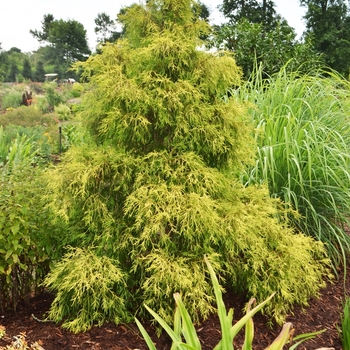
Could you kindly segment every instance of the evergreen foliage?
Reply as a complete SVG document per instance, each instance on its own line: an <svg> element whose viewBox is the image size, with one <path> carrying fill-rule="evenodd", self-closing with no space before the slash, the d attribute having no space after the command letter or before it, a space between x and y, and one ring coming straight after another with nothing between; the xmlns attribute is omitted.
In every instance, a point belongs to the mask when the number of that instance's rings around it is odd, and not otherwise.
<svg viewBox="0 0 350 350"><path fill-rule="evenodd" d="M46 72L45 71L43 62L39 60L38 62L37 60L34 76L34 80L38 82L43 82L45 80L45 76Z"/></svg>
<svg viewBox="0 0 350 350"><path fill-rule="evenodd" d="M349 46L350 42L350 29L349 2L344 0L300 0L300 4L307 9L305 14L306 24L306 38L309 38L316 50L323 54L326 64L346 77L348 77L350 68L348 59L350 52Z"/></svg>
<svg viewBox="0 0 350 350"><path fill-rule="evenodd" d="M81 115L94 142L70 149L57 167L49 172L52 207L67 221L68 230L57 238L57 246L94 247L94 254L112 259L125 276L126 288L131 297L123 298L125 310L144 314L140 303L145 302L167 320L172 321L173 302L169 296L174 292L181 292L184 303L195 321L212 311L213 293L207 279L203 255L207 254L215 269L226 281L227 286L264 299L276 290L276 298L267 311L280 321L295 302L306 304L309 297L317 294L327 272L327 261L322 244L292 231L287 223L278 219L285 213L279 201L270 198L266 187L253 186L245 189L240 182L239 175L245 166L253 161L255 149L252 130L245 107L233 99L226 102L223 97L227 90L240 84L241 72L232 57L226 53L210 54L200 49L202 43L199 38L209 32L208 24L194 16L193 6L198 6L190 0L148 1L145 6L134 5L119 17L126 30L125 39L102 47L102 53L76 65L91 85L82 102ZM56 269L69 271L72 257L66 259L52 271L50 282L59 293L50 315L57 320L74 316L65 308L71 296L67 289L62 291ZM116 294L122 297L128 292L118 290ZM102 314L102 319L109 319L110 315ZM86 301L81 299L82 308Z"/></svg>
<svg viewBox="0 0 350 350"><path fill-rule="evenodd" d="M95 321L101 326L105 321L113 321L120 324L120 320L128 320L128 316L124 305L124 300L115 293L120 290L123 295L125 282L123 274L117 266L117 262L113 261L105 256L99 257L91 250L84 250L78 248L74 250L72 248L56 266L53 272L49 273L45 280L45 285L51 289L58 290L57 296L53 302L53 308L57 313L52 312L50 316L58 320L64 320L62 326L75 333L90 329ZM65 303L56 309L54 304L63 302L63 299ZM66 295L64 299L60 298L62 294Z"/></svg>
<svg viewBox="0 0 350 350"><path fill-rule="evenodd" d="M25 58L23 62L23 66L22 75L24 79L32 80L32 72L31 65L28 58Z"/></svg>

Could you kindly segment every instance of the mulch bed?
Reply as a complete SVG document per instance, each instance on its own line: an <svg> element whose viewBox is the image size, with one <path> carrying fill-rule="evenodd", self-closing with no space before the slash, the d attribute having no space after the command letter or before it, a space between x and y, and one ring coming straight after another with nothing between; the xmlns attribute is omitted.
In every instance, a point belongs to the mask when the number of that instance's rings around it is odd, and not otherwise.
<svg viewBox="0 0 350 350"><path fill-rule="evenodd" d="M70 350L74 349L99 350L144 350L148 349L135 324L126 324L122 325L106 324L101 327L95 327L85 333L73 334L61 328L59 324L48 322L40 322L35 319L44 319L52 301L52 295L45 293L31 299L29 304L21 304L18 308L16 313L11 312L0 315L0 325L6 326L6 337L0 341L0 349L4 348L11 343L14 337L22 332L26 332L26 338L29 344L39 340L45 350ZM287 317L287 322L292 322L295 330L295 335L325 329L326 331L312 340L306 342L299 346L297 350L312 350L323 347L332 347L337 350L342 349L338 329L340 325L340 316L342 312L342 304L344 300L344 295L350 295L350 279L347 278L345 284L342 271L340 271L339 278L322 290L320 297L311 299L307 308L295 307L293 314ZM267 326L267 320L262 314L258 314L254 317L255 331L254 342L253 346L254 350L263 350L277 337L281 329L279 325L273 325L272 328ZM220 339L220 325L216 315L212 315L209 319L197 326L197 331L201 341L203 350L212 350ZM241 311L245 305L245 300L233 294L228 292L224 297L227 308L234 308L234 318L236 322L242 315ZM157 337L154 327L146 323L145 327L152 336L158 350L170 349L171 344L166 334ZM242 330L235 339L235 348L241 348L243 341L244 334Z"/></svg>

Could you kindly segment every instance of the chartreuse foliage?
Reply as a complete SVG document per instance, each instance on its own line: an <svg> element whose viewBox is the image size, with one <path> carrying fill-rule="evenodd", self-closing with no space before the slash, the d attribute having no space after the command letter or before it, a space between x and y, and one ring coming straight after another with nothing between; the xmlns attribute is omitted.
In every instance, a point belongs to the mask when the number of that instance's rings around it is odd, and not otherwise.
<svg viewBox="0 0 350 350"><path fill-rule="evenodd" d="M220 285L213 269L208 259L205 256L205 261L208 267L217 303L217 313L220 321L221 331L221 339L213 350L234 350L233 341L236 336L243 327L245 327L245 334L243 350L252 350L252 345L254 337L254 325L252 317L268 303L274 295L269 296L265 301L255 307L256 300L252 297L247 306L246 315L241 318L235 325L232 325L233 321L233 308L227 313L223 299ZM191 349L196 350L201 350L201 344L190 316L182 301L180 293L174 293L174 297L176 304L173 325L174 323L174 330L169 326L166 321L146 305L145 307L168 334L172 340L172 345L171 350ZM294 349L304 341L312 338L325 331L323 330L317 332L299 335L293 339L293 327L291 323L286 323L283 328L280 334L266 350L282 350L286 344L292 344L293 340L298 341L288 349ZM141 323L136 318L136 322L150 350L156 350L154 343Z"/></svg>
<svg viewBox="0 0 350 350"><path fill-rule="evenodd" d="M118 295L129 296L125 286L124 275L118 267L118 263L105 256L100 257L95 254L93 250L76 248L77 249L70 249L62 260L58 263L53 271L49 273L45 280L45 285L51 289L59 290L58 294L53 302L51 316L56 320L64 320L62 326L75 333L89 329L95 321L98 325L102 325L106 321L113 321L118 324L122 320L128 320L128 314L125 309L125 304L123 298ZM60 303L60 307L56 308L56 303ZM61 294L64 294L64 298L61 298Z"/></svg>
<svg viewBox="0 0 350 350"><path fill-rule="evenodd" d="M295 226L303 232L325 243L330 256L335 266L345 261L350 249L350 237L342 227L349 225L350 199L350 155L349 151L350 137L350 88L349 83L334 72L315 71L310 75L298 76L298 72L289 75L285 67L276 75L264 80L260 71L241 89L240 100L244 99L252 104L251 116L255 123L258 158L254 166L247 171L244 181L249 184L264 183L268 184L271 196L280 198L288 205L299 212L302 216L292 219Z"/></svg>
<svg viewBox="0 0 350 350"><path fill-rule="evenodd" d="M245 107L233 99L226 103L222 97L230 87L240 84L240 72L231 56L224 54L211 54L198 49L202 43L198 38L208 30L207 24L194 17L191 0L148 1L145 6L133 5L121 18L126 29L126 39L103 46L101 54L93 56L76 68L82 68L90 86L82 102L81 115L95 144L71 147L56 168L49 172L50 184L50 202L55 212L66 219L70 229L60 235L58 245L93 249L95 256L111 259L125 277L125 290L113 289L126 311L146 315L140 305L145 302L171 323L173 311L172 293L181 291L184 304L195 321L212 313L213 292L206 277L206 268L202 257L206 253L228 287L264 299L276 291L276 296L265 310L281 322L294 303L306 304L309 297L317 294L328 272L323 245L289 228L288 216L279 200L269 198L267 187L255 186L244 188L239 178L242 169L253 160L255 149L252 133ZM64 289L54 267L49 283L58 294L49 316L55 320L79 318L80 312L89 312L87 316L96 321L94 302L87 308L83 294L73 313L65 308L71 299L68 284L79 279L74 271L74 278L68 275ZM58 268L69 271L72 257L68 255ZM120 318L116 309L114 314L99 314L103 320ZM77 269L84 279L86 269ZM96 296L90 294L91 303Z"/></svg>

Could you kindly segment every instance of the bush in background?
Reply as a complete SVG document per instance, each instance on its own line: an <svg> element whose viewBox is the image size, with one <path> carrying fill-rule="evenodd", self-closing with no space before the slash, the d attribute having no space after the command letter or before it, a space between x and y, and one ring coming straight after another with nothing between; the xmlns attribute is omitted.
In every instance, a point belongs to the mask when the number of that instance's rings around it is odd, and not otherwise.
<svg viewBox="0 0 350 350"><path fill-rule="evenodd" d="M3 97L2 104L2 108L5 110L9 108L17 108L22 105L22 93L17 91L15 91L7 94Z"/></svg>
<svg viewBox="0 0 350 350"><path fill-rule="evenodd" d="M47 82L43 84L43 89L45 93L45 97L47 102L48 107L47 107L49 111L53 111L55 106L57 106L61 103L63 103L67 100L64 97L63 93L59 91L57 87L57 83L55 82Z"/></svg>
<svg viewBox="0 0 350 350"><path fill-rule="evenodd" d="M58 104L60 105L54 107L54 112L59 115L59 120L64 121L70 119L71 115L71 111L69 107L66 105L62 103Z"/></svg>
<svg viewBox="0 0 350 350"><path fill-rule="evenodd" d="M84 85L80 83L77 82L73 84L70 91L70 95L74 98L80 97L84 91Z"/></svg>
<svg viewBox="0 0 350 350"><path fill-rule="evenodd" d="M9 125L17 125L25 127L46 126L52 126L58 123L57 122L52 115L47 114L43 114L42 111L32 106L30 107L22 106L16 109L8 111L5 113L0 115L0 124L5 127Z"/></svg>

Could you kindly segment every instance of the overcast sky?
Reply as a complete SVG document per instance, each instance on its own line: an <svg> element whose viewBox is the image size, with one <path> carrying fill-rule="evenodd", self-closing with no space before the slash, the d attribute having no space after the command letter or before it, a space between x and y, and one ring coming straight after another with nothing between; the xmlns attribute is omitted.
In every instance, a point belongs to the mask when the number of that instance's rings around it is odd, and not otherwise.
<svg viewBox="0 0 350 350"><path fill-rule="evenodd" d="M39 48L39 42L29 33L29 30L41 30L41 22L45 14L52 14L55 19L71 20L75 20L83 24L86 30L90 48L95 52L96 40L94 29L95 25L94 20L99 13L105 12L114 20L121 7L127 6L135 2L140 2L137 0L58 0L12 0L8 1L4 0L0 0L0 41L2 49L7 51L12 47L16 47L25 52L33 51ZM304 21L302 20L305 10L299 6L299 0L275 0L277 12L283 16L296 31L300 36L304 30ZM207 5L211 12L211 18L212 23L218 24L222 22L222 17L220 13L217 9L217 6L222 3L222 0L202 0L203 3Z"/></svg>

